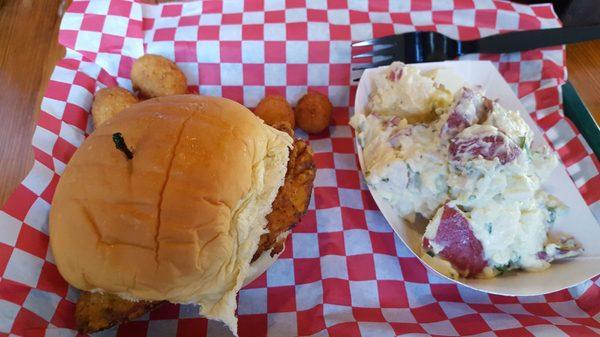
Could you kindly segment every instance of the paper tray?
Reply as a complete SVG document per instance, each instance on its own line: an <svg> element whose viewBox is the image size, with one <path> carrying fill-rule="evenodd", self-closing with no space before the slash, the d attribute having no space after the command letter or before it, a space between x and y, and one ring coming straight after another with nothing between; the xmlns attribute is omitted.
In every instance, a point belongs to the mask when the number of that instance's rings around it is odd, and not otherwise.
<svg viewBox="0 0 600 337"><path fill-rule="evenodd" d="M600 235L600 226L590 210L562 164L560 164L552 173L550 177L544 185L544 189L561 199L569 208L568 214L561 216L551 232L572 236L583 246L584 252L579 257L552 264L551 268L538 273L515 272L493 279L466 279L452 280L458 283L477 290L500 295L540 295L560 290L580 283L600 273L600 246L596 243ZM536 139L543 139L542 132L528 114L518 98L491 62L487 61L448 61L443 62L412 64L422 70L439 68L450 68L462 75L466 82L472 85L480 85L485 88L487 97L498 100L501 105L508 109L517 110L532 129ZM387 202L375 191L371 191L372 196L386 219L398 236L417 257L424 228L412 225L397 217ZM355 101L355 113L364 115L372 85L373 76L378 69L368 69L363 74L358 86ZM356 144L361 170L365 171L361 146Z"/></svg>

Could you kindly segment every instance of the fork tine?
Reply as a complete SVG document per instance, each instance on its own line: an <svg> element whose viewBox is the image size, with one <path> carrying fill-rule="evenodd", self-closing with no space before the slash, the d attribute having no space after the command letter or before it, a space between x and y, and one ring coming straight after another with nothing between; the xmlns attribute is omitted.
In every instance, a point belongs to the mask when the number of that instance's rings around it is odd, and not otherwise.
<svg viewBox="0 0 600 337"><path fill-rule="evenodd" d="M352 68L352 70L362 70L391 64L394 60L394 58L392 57L388 57L384 59L379 61L368 64L360 64L357 66Z"/></svg>
<svg viewBox="0 0 600 337"><path fill-rule="evenodd" d="M366 57L377 56L392 56L394 53L395 46L392 46L385 48L371 51L352 56L352 59L362 58Z"/></svg>
<svg viewBox="0 0 600 337"><path fill-rule="evenodd" d="M391 44L395 42L398 38L398 35L389 35L383 37L354 43L353 42L352 47L371 46L371 45L380 44Z"/></svg>

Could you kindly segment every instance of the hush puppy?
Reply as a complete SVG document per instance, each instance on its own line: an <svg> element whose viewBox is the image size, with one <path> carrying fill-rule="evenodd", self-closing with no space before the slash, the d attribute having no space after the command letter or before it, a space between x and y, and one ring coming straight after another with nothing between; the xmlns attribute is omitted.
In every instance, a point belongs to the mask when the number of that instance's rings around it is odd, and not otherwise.
<svg viewBox="0 0 600 337"><path fill-rule="evenodd" d="M308 91L308 93L301 98L298 103L295 110L295 118L297 126L308 133L320 133L328 127L331 117L333 108L331 103L325 95L315 91Z"/></svg>
<svg viewBox="0 0 600 337"><path fill-rule="evenodd" d="M92 106L92 115L95 127L99 126L126 108L138 102L138 99L131 93L127 90L123 88L115 86L116 87L105 88L101 89L95 94Z"/></svg>
<svg viewBox="0 0 600 337"><path fill-rule="evenodd" d="M255 115L261 118L267 125L273 126L280 122L287 122L292 129L295 127L294 113L291 107L284 97L277 95L269 95L262 99L254 110Z"/></svg>
<svg viewBox="0 0 600 337"><path fill-rule="evenodd" d="M131 78L134 89L139 90L142 97L149 98L172 95L183 94L187 94L187 84L185 76L175 63L161 56L157 55L147 54L136 60L133 64L131 72Z"/></svg>

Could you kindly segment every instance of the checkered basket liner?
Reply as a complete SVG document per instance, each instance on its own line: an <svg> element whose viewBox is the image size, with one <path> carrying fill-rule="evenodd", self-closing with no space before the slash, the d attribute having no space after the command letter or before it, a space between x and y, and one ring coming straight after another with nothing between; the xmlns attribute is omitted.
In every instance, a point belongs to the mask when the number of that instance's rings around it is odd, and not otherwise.
<svg viewBox="0 0 600 337"><path fill-rule="evenodd" d="M133 60L145 53L161 54L177 62L188 78L190 92L227 97L251 107L267 94L280 93L293 103L310 88L327 94L335 106L332 126L325 134L307 137L313 148L318 169L313 197L307 214L288 239L284 254L265 274L239 292L239 336L486 336L600 336L600 282L597 277L574 287L542 296L508 297L486 294L454 284L428 271L396 237L373 202L359 172L352 131L348 124L356 88L352 83L350 42L414 30L436 30L454 38L471 39L506 31L556 27L561 25L550 5L527 6L492 0L392 0L386 1L288 0L206 1L149 5L131 1L75 1L71 4L62 21L59 40L67 49L65 58L58 63L47 86L32 143L35 155L34 167L0 210L0 334L28 336L74 336L74 304L79 293L61 278L48 248L48 214L54 189L70 157L92 129L89 112L94 92L101 87L118 85L131 89L129 74ZM557 151L592 212L600 219L600 164L573 124L562 115L560 86L566 78L564 47L556 47L503 55L473 55L463 58L493 61ZM145 317L98 334L104 336L230 336L222 324L199 317L197 306L164 305Z"/></svg>

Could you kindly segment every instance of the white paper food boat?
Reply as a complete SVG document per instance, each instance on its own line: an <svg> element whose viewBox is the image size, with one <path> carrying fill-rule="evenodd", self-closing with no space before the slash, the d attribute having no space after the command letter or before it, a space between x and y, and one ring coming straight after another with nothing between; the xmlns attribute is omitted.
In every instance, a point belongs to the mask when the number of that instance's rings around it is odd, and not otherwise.
<svg viewBox="0 0 600 337"><path fill-rule="evenodd" d="M600 226L594 217L561 163L552 173L550 177L544 185L544 189L558 197L569 207L569 211L561 216L551 232L574 237L583 247L584 251L579 257L553 263L551 268L541 272L533 273L520 271L491 279L458 279L453 281L471 288L490 293L504 295L538 295L556 291L578 284L600 273ZM489 99L497 99L502 106L508 109L518 111L534 132L534 138L545 142L539 128L527 113L520 101L490 61L447 61L443 62L412 64L423 71L441 68L450 68L463 77L466 82L472 85L482 85ZM422 234L424 227L412 225L397 217L388 202L372 189L371 194L382 213L395 232L406 245L422 262L433 270L435 270L419 257ZM358 85L355 101L355 114L364 114L372 88L373 78L378 69L369 69L364 72ZM361 168L364 172L362 150L357 142L357 150ZM442 277L449 278L438 272Z"/></svg>

